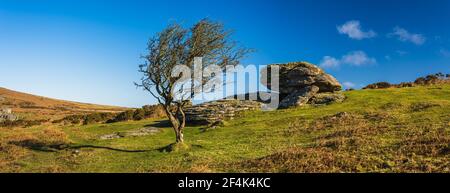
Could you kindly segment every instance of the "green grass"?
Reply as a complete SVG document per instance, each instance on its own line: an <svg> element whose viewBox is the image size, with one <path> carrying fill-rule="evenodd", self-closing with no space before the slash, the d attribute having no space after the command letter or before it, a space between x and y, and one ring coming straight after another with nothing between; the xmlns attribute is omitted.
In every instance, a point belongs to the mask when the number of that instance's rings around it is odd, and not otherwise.
<svg viewBox="0 0 450 193"><path fill-rule="evenodd" d="M162 126L162 131L154 135L138 137L130 137L108 140L98 140L100 135L122 132L154 125L160 126L162 120L151 120L82 126L43 126L26 129L0 129L0 172L7 172L449 172L450 158L449 154L450 132L450 84L437 86L374 90L361 90L344 92L347 97L346 102L324 106L307 106L298 108L264 112L245 112L235 119L226 122L225 126L207 130L202 127L186 127L185 132L185 141L191 148L174 152L159 151L175 141L174 132L168 126ZM10 141L24 141L35 136L40 136L37 141L47 134L41 131L46 128L51 129L49 138L55 137L64 141L62 148L44 148L33 143L19 145ZM43 144L54 144L56 140L44 141ZM336 115L341 112L348 112L343 118Z"/></svg>

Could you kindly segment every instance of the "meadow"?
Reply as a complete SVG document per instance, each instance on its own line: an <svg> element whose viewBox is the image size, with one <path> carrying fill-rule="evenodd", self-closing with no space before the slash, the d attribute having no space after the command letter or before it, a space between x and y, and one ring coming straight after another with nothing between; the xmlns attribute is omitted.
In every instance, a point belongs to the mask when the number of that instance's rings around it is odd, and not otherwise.
<svg viewBox="0 0 450 193"><path fill-rule="evenodd" d="M168 152L165 148L176 140L174 134L166 119L152 119L104 124L77 125L47 124L25 128L0 128L0 172L118 172L123 173L146 172L441 172L450 173L450 84L441 85L383 89L344 91L347 98L344 102L323 106L310 106L272 111L251 111L240 114L236 119L227 121L222 125L216 127L200 126L188 126L185 130L185 140L190 149ZM104 135L125 133L144 128L157 128L158 132L143 136L128 136L110 139L99 139Z"/></svg>

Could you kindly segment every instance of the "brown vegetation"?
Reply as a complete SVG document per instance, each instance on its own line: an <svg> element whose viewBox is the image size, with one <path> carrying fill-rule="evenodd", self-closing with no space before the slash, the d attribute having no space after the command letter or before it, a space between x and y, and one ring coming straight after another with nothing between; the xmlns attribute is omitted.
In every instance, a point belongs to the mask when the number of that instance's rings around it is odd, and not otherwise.
<svg viewBox="0 0 450 193"><path fill-rule="evenodd" d="M0 171L16 172L22 167L21 163L22 159L32 156L34 154L33 150L38 151L52 152L70 144L71 142L63 131L53 128L48 128L32 133L20 130L14 131L15 134L4 137L3 136L0 142ZM48 172L51 172L56 170L52 170Z"/></svg>
<svg viewBox="0 0 450 193"><path fill-rule="evenodd" d="M0 106L5 107L11 108L15 114L23 115L22 118L26 120L46 120L50 119L54 120L62 118L68 115L83 114L95 112L115 113L124 111L128 109L120 107L82 103L61 100L48 98L24 93L15 91L0 87Z"/></svg>
<svg viewBox="0 0 450 193"><path fill-rule="evenodd" d="M446 172L450 170L449 166L450 138L443 127L430 125L421 127L417 126L409 126L404 130L392 127L386 121L399 121L386 113L365 113L359 114L342 112L331 116L326 116L316 120L309 124L293 124L291 130L297 130L299 135L311 132L321 132L322 134L315 138L314 143L304 147L294 147L257 159L249 160L231 165L247 171L268 172L365 172L369 171L376 172L399 172L403 171L420 172ZM399 141L380 141L380 136L402 135ZM435 159L427 159L431 156Z"/></svg>
<svg viewBox="0 0 450 193"><path fill-rule="evenodd" d="M364 89L375 89L396 88L401 88L405 87L422 86L440 84L450 83L450 78L449 74L445 75L442 73L435 73L437 74L428 75L424 77L420 77L418 78L413 82L403 82L399 84L393 84L386 82L381 82L370 84L363 88Z"/></svg>
<svg viewBox="0 0 450 193"><path fill-rule="evenodd" d="M145 119L154 118L161 118L165 116L165 113L162 106L158 105L146 105L141 108L130 110L125 111L118 113L94 113L86 114L70 115L58 120L53 121L52 123L75 124L81 124L85 125L97 123L110 123L126 121L133 120L137 121Z"/></svg>

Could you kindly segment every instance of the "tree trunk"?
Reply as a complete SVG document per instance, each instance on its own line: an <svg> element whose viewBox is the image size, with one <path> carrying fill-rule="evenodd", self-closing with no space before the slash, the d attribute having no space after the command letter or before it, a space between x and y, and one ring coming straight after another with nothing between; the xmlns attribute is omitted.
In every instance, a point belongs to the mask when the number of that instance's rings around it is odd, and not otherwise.
<svg viewBox="0 0 450 193"><path fill-rule="evenodd" d="M176 136L176 143L184 142L183 141L183 137L181 132L180 134L179 126L180 128L180 124L177 117L171 111L169 106L166 106L165 109L166 114L169 119L169 120L171 123L171 124Z"/></svg>
<svg viewBox="0 0 450 193"><path fill-rule="evenodd" d="M184 143L184 138L183 131L179 129L176 131L176 141L177 145L179 143Z"/></svg>
<svg viewBox="0 0 450 193"><path fill-rule="evenodd" d="M183 143L184 141L183 128L184 130L185 124L185 114L181 107L177 107L177 112L174 114L170 109L170 107L166 107L165 110L170 122L171 122L173 128L175 133L176 139L176 143ZM178 117L178 114L181 113L181 117Z"/></svg>
<svg viewBox="0 0 450 193"><path fill-rule="evenodd" d="M176 140L177 143L183 143L184 141L184 136L183 131L185 126L186 120L185 114L181 106L179 106L177 110L177 116L179 124ZM178 116L179 113L182 116Z"/></svg>

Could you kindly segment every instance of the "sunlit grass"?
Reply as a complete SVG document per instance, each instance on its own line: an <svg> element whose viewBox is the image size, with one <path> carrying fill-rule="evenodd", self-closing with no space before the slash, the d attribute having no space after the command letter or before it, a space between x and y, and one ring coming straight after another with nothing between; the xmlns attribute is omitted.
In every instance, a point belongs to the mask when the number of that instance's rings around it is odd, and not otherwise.
<svg viewBox="0 0 450 193"><path fill-rule="evenodd" d="M403 172L432 171L449 172L450 104L450 85L437 85L437 86L374 90L363 90L344 92L347 97L346 102L324 106L307 106L298 108L264 112L245 112L235 119L227 121L225 126L206 130L202 127L187 127L185 131L185 139L190 149L169 153L160 150L175 141L173 130L159 120L150 120L81 126L51 126L55 133L62 132L67 136L66 144L59 148L50 148L49 152L26 144L21 146L10 143L13 137L24 136L19 141L31 136L42 136L42 130L49 126L42 126L25 129L0 129L0 171L5 172L231 172L351 172ZM142 128L160 126L162 131L154 135L106 140L99 140L99 136ZM321 121L323 117L336 115L341 112L346 112L356 120L341 118L331 119L326 122ZM45 144L49 140L39 139Z"/></svg>

